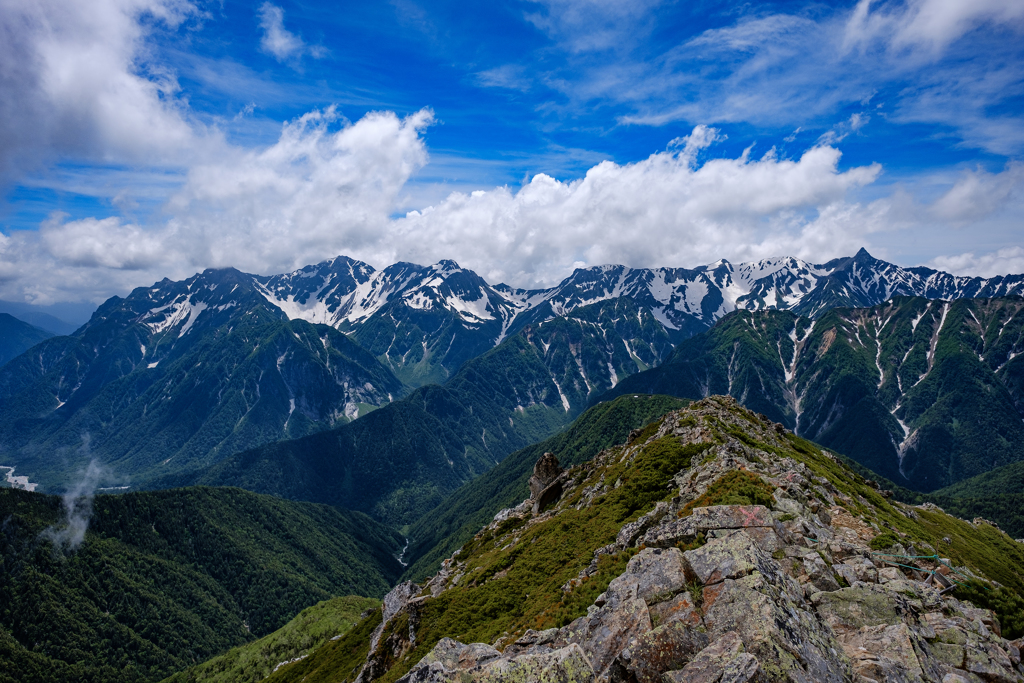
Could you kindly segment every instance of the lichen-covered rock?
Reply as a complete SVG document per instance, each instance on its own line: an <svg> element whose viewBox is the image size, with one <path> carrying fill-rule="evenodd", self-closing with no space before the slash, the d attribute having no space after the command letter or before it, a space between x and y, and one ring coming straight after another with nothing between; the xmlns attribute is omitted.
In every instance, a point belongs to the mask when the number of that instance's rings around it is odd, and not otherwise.
<svg viewBox="0 0 1024 683"><path fill-rule="evenodd" d="M728 579L740 578L764 567L772 559L743 531L737 531L722 537L713 539L697 549L686 551L684 555L690 570L697 580L703 584L712 584Z"/></svg>
<svg viewBox="0 0 1024 683"><path fill-rule="evenodd" d="M609 590L614 591L622 582L637 581L637 596L645 601L650 605L667 599L685 588L687 578L683 554L678 548L647 548L630 559L624 573L609 584Z"/></svg>
<svg viewBox="0 0 1024 683"><path fill-rule="evenodd" d="M594 673L587 658L579 647L573 644L556 650L506 657L489 646L478 644L467 645L444 638L419 662L403 677L399 679L399 683L466 683L470 681L484 683L593 683Z"/></svg>
<svg viewBox="0 0 1024 683"><path fill-rule="evenodd" d="M683 667L699 652L708 645L708 636L703 632L676 621L656 628L642 635L629 650L629 660L623 667L631 673L638 683L660 683L663 673Z"/></svg>
<svg viewBox="0 0 1024 683"><path fill-rule="evenodd" d="M560 631L559 642L578 644L586 653L597 675L601 676L607 673L616 657L634 640L651 630L652 626L646 602L636 596L636 583L632 582L630 590L608 591L613 598L603 607L597 609L587 616L581 617Z"/></svg>
<svg viewBox="0 0 1024 683"><path fill-rule="evenodd" d="M805 558L803 563L805 572L810 582L820 591L834 591L840 588L830 566L818 554Z"/></svg>
<svg viewBox="0 0 1024 683"><path fill-rule="evenodd" d="M848 680L850 668L832 634L806 605L798 585L784 573L770 557L759 561L761 569L739 579L727 579L717 584L703 587L704 622L711 640L733 631L742 639L747 651L757 656L765 676L769 680L818 681L832 683Z"/></svg>
<svg viewBox="0 0 1024 683"><path fill-rule="evenodd" d="M657 547L666 548L678 544L692 541L697 535L698 531L691 516L679 519L671 518L645 532L640 542L647 547Z"/></svg>
<svg viewBox="0 0 1024 683"><path fill-rule="evenodd" d="M695 604L689 592L684 592L664 601L649 606L649 612L654 626L662 625L678 621L683 623L692 628L702 627L703 623L700 609Z"/></svg>
<svg viewBox="0 0 1024 683"><path fill-rule="evenodd" d="M558 636L558 628L552 628L542 631L538 631L530 629L521 637L506 647L502 653L506 656L511 656L526 653L535 653L541 651L552 649Z"/></svg>
<svg viewBox="0 0 1024 683"><path fill-rule="evenodd" d="M737 632L728 632L696 655L693 659L680 670L665 672L663 679L666 683L718 683L721 679L724 667L740 654L744 649L743 643Z"/></svg>
<svg viewBox="0 0 1024 683"><path fill-rule="evenodd" d="M760 671L760 667L759 662L754 655L747 653L740 653L723 667L721 677L717 683L745 683L755 680Z"/></svg>
<svg viewBox="0 0 1024 683"><path fill-rule="evenodd" d="M720 505L695 508L691 514L694 525L698 530L703 531L722 529L733 529L749 527L773 527L775 522L768 508L758 505L749 506L735 505Z"/></svg>
<svg viewBox="0 0 1024 683"><path fill-rule="evenodd" d="M845 588L831 592L822 592L814 595L813 600L817 612L834 631L840 634L866 626L889 625L900 623L908 611L906 604L894 596L881 590L873 590L869 588Z"/></svg>
<svg viewBox="0 0 1024 683"><path fill-rule="evenodd" d="M578 645L571 644L563 648L546 653L526 654L509 659L505 658L499 659L482 670L474 679L482 683L592 683L595 679L595 673L588 659ZM457 683L462 683L464 679L460 678Z"/></svg>

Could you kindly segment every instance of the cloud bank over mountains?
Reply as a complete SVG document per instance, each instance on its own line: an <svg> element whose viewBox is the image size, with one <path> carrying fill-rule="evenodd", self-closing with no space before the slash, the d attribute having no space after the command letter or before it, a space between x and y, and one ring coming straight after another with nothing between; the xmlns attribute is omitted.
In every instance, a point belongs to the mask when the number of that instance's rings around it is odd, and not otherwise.
<svg viewBox="0 0 1024 683"><path fill-rule="evenodd" d="M406 214L411 185L430 160L427 138L437 118L429 107L404 115L382 109L350 122L333 106L314 110L283 124L277 141L263 145L243 144L224 135L224 122L197 113L155 45L169 36L201 31L211 9L185 0L100 0L86 5L68 0L2 0L0 15L0 179L8 183L60 159L165 172L178 179L155 218L140 223L128 214L81 218L55 212L37 229L0 233L0 298L38 303L87 299L96 301L163 278L181 278L204 268L232 266L251 272L276 274L342 253L380 267L399 260L427 263L450 257L492 281L521 286L551 286L578 265L691 266L723 258L738 261L785 254L818 263L867 246L887 257L886 241L903 235L946 236L988 223L1004 235L1024 213L1024 165L1011 159L1000 172L969 168L935 180L929 194L883 184L886 169L880 163L843 164L842 142L880 116L974 115L957 102L998 103L998 84L1022 77L1011 63L988 64L1004 52L975 59L970 69L991 69L985 83L970 83L971 71L935 72L949 82L928 81L889 114L870 108L869 79L863 80L864 111L847 115L827 134L796 154L752 146L737 156L721 153L724 134L703 122L645 159L629 163L600 162L576 179L536 174L521 184L457 193ZM741 18L729 27L706 32L633 73L634 56L618 54L616 74L592 66L572 82L575 101L593 101L620 91L643 102L632 122L758 120L757 109L784 118L808 103L795 93L823 75L807 64L779 70L799 44L827 34L838 83L847 69L927 66L983 31L1019 31L1023 3L914 1L875 8L866 1L829 18L778 14ZM542 3L527 19L569 55L620 53L621 27L645 27L652 4L625 9L587 3ZM324 54L288 28L285 10L268 2L255 10L262 51L285 64ZM937 255L931 264L958 273L983 275L1024 271L1022 249L981 243L973 250ZM1019 114L1004 113L975 122L953 121L966 143L990 149L1019 149L1013 139L992 129L1019 125ZM681 80L698 47L705 54L728 52L720 71L698 83ZM500 85L498 74L527 73L509 64L480 79L485 88ZM831 107L856 95L849 89L836 92ZM647 91L617 90L625 81Z"/></svg>
<svg viewBox="0 0 1024 683"><path fill-rule="evenodd" d="M66 298L79 291L99 298L109 294L112 281L123 290L167 277L183 277L207 267L232 267L265 274L283 272L341 253L381 266L400 260L429 263L450 257L491 281L523 286L551 286L580 264L621 263L632 266L694 265L727 258L733 262L786 254L817 262L853 253L879 231L993 210L1013 194L1023 171L1018 164L999 174L967 173L932 205L921 208L905 197L887 197L863 204L850 196L876 181L882 170L878 164L840 169L841 150L824 144L810 148L797 159L780 159L771 151L756 159L748 152L737 158L711 157L718 131L704 126L643 161L621 165L603 161L578 180L561 181L540 173L520 188L503 187L469 193L453 193L439 204L399 216L391 215L411 177L429 161L424 135L434 118L428 109L403 118L389 112L370 114L356 122L340 124L336 111L314 112L284 126L278 143L260 151L237 150L220 160L195 166L166 208L170 216L163 226L148 229L116 218L68 220L57 214L37 232L22 231L0 238L0 298L23 294L42 303ZM980 258L957 256L942 264L946 269L984 274L1024 268L1019 250Z"/></svg>

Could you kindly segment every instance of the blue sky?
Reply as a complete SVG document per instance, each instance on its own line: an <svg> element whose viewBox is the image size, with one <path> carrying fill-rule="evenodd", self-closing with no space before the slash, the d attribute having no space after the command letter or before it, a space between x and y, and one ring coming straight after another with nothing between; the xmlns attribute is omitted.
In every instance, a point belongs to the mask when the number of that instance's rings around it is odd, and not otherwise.
<svg viewBox="0 0 1024 683"><path fill-rule="evenodd" d="M0 298L41 304L104 298L159 279L227 265L258 272L280 272L344 252L380 267L399 259L426 263L450 256L492 280L522 285L552 284L576 266L612 261L635 266L687 265L789 254L818 262L865 247L890 261L980 275L1024 271L1024 39L1024 2L1003 0L811 3L606 2L602 0L480 3L192 2L177 0L12 0L0 8L0 176L5 200L0 217Z"/></svg>

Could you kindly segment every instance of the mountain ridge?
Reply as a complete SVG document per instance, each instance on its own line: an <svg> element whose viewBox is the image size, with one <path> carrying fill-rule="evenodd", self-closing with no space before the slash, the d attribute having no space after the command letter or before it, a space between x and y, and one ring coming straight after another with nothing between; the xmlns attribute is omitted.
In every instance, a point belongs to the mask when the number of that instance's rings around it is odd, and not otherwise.
<svg viewBox="0 0 1024 683"><path fill-rule="evenodd" d="M796 430L799 435L839 451L898 484L926 492L1024 458L1024 338L1024 298L1013 296L990 299L933 300L898 296L884 304L868 308L833 308L814 320L785 311L737 311L718 322L715 328L679 344L663 366L628 377L598 401L627 393L663 393L693 399L716 393L733 395L744 404Z"/></svg>

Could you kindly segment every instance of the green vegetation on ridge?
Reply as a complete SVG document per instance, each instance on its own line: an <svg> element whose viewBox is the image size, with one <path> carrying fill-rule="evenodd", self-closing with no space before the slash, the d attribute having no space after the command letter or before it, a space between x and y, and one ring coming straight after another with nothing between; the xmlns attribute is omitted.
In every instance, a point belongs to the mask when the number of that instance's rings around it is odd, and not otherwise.
<svg viewBox="0 0 1024 683"><path fill-rule="evenodd" d="M603 450L626 440L631 430L651 423L669 411L684 406L685 402L671 397L642 395L637 397L625 396L590 408L564 431L543 441L511 454L491 470L456 490L433 511L425 515L408 530L410 545L406 555L410 564L403 577L417 580L436 571L441 561L469 540L503 508L514 506L529 496L528 482L535 463L546 452L552 452L564 468L586 462Z"/></svg>

